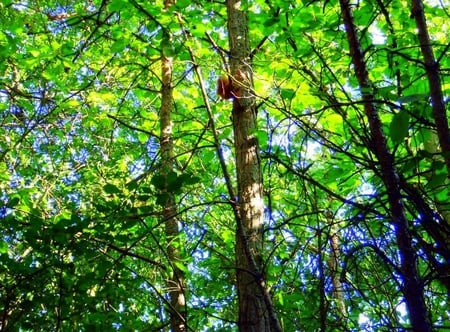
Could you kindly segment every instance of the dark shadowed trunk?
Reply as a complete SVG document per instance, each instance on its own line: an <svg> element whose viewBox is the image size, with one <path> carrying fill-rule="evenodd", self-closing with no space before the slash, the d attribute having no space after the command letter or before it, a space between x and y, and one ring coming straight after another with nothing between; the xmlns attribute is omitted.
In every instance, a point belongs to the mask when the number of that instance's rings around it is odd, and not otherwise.
<svg viewBox="0 0 450 332"><path fill-rule="evenodd" d="M400 269L402 273L403 284L402 289L408 310L413 331L427 332L432 330L424 298L424 286L418 272L416 255L404 210L397 171L394 165L394 158L388 150L386 139L382 129L382 124L378 114L378 110L373 102L372 84L369 79L367 68L348 0L340 0L340 4L350 50L352 61L364 103L364 108L369 124L373 149L378 159L381 171L381 177L386 188L389 201L392 223L394 227L400 256Z"/></svg>
<svg viewBox="0 0 450 332"><path fill-rule="evenodd" d="M411 11L412 17L414 17L416 23L419 42L423 57L425 69L430 89L430 96L434 119L441 149L443 153L447 168L448 175L450 178L450 133L443 95L440 74L440 67L439 63L435 58L430 38L428 32L426 20L424 12L423 3L421 0L412 0Z"/></svg>

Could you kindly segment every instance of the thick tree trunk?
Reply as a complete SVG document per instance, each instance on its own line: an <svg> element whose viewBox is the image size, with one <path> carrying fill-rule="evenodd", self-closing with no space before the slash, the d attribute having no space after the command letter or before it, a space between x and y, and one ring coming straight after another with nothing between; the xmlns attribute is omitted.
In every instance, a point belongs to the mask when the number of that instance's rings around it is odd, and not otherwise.
<svg viewBox="0 0 450 332"><path fill-rule="evenodd" d="M186 331L186 316L185 305L184 276L182 271L177 267L176 263L180 261L180 255L176 245L173 245L179 234L179 229L177 217L177 209L174 194L165 188L160 192L166 198L163 210L163 219L165 223L165 230L167 242L167 256L173 272L167 283L170 300L170 306L169 310L171 331L176 332ZM161 175L166 176L173 171L173 156L172 127L171 114L173 106L173 92L172 81L173 59L164 53L164 46L169 42L170 36L165 33L161 46L161 54L162 66L161 70L162 78L161 97L160 120L160 141L161 163ZM166 8L173 4L173 1L165 1Z"/></svg>
<svg viewBox="0 0 450 332"><path fill-rule="evenodd" d="M247 1L228 0L227 4L230 57L230 71L233 87L234 98L232 115L233 120L238 190L237 205L238 203L236 242L236 278L239 304L238 319L239 330L259 332L270 331L282 331L273 309L270 298L265 288L262 270L262 232L264 213L263 192L258 141L254 134L256 130L256 116L255 101L252 91L252 72L246 11Z"/></svg>
<svg viewBox="0 0 450 332"><path fill-rule="evenodd" d="M349 0L340 0L340 4L355 73L362 95L366 115L368 119L374 150L381 168L381 177L386 188L390 206L390 211L400 255L400 269L402 273L403 285L402 289L409 313L412 329L418 332L427 332L432 330L424 297L424 286L418 272L416 252L412 244L412 240L404 210L400 189L399 179L392 154L388 150L386 139L382 130L382 124L373 100L372 88L363 54L350 7Z"/></svg>

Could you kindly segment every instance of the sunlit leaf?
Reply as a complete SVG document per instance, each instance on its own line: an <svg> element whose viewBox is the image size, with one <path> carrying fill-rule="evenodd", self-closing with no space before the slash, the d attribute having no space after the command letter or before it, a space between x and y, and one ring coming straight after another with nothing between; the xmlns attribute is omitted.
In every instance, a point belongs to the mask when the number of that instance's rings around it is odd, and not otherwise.
<svg viewBox="0 0 450 332"><path fill-rule="evenodd" d="M8 243L6 241L0 240L0 254L7 254L8 250Z"/></svg>

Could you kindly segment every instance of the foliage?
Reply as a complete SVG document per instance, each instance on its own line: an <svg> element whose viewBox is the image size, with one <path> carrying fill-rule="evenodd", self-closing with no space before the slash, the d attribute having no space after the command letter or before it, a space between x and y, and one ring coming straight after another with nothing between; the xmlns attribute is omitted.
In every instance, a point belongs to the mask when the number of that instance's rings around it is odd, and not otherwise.
<svg viewBox="0 0 450 332"><path fill-rule="evenodd" d="M166 199L159 191L164 187L175 195L183 233L172 242L180 249L188 290L188 320L191 331L236 330L236 291L234 285L234 217L216 150L205 101L211 104L214 122L229 171L235 172L230 102L220 100L215 91L216 79L227 70L226 6L218 1L178 1L166 11L161 1L117 0L24 2L8 0L0 3L0 219L0 293L2 330L167 330L167 282L173 273L167 254L161 208ZM248 8L259 125L258 136L261 150L265 200L264 263L267 281L284 331L328 331L393 330L406 328L410 325L401 289L402 279L398 269L399 253L379 164L374 152L357 80L354 75L338 1L253 1ZM430 90L408 1L356 1L353 9L375 93L374 98L399 175L404 204L433 325L450 329L448 309L450 243L448 174L439 147L429 99ZM173 143L177 169L163 177L159 154L160 52L174 57L174 80ZM424 2L434 53L440 64L444 97L449 100L448 15L444 2ZM332 235L340 239L336 270L330 262L333 258ZM343 311L335 294L336 280L342 281ZM202 97L201 84L207 87L207 101ZM200 68L204 77L195 76L195 68ZM170 32L170 43L161 43Z"/></svg>

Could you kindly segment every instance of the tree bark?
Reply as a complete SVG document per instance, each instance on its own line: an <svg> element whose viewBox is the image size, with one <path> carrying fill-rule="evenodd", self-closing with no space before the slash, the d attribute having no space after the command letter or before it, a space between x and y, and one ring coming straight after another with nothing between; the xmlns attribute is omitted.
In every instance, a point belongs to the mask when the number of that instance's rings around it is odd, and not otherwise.
<svg viewBox="0 0 450 332"><path fill-rule="evenodd" d="M425 69L428 80L430 91L430 95L434 120L436 126L439 142L444 158L447 167L448 177L450 177L450 131L449 129L441 83L439 63L435 59L428 32L426 20L424 12L423 4L421 0L412 0L411 7L411 15L415 18L420 46L424 60Z"/></svg>
<svg viewBox="0 0 450 332"><path fill-rule="evenodd" d="M331 249L330 255L327 261L328 266L330 271L330 275L332 280L333 290L333 297L335 301L337 311L340 321L343 321L346 316L347 318L347 312L345 302L345 294L343 286L340 280L339 273L339 267L341 259L340 254L339 237L337 231L337 226L331 226L331 232L329 240Z"/></svg>
<svg viewBox="0 0 450 332"><path fill-rule="evenodd" d="M409 313L412 329L418 332L431 332L432 328L424 298L424 286L419 274L417 264L417 258L408 226L408 221L405 216L400 189L399 179L392 154L389 152L378 111L373 102L372 88L363 54L348 0L340 0L341 11L346 31L352 61L364 103L365 112L368 119L371 134L372 146L380 164L382 180L386 188L390 207L390 211L400 255L400 266L403 282L402 289Z"/></svg>
<svg viewBox="0 0 450 332"><path fill-rule="evenodd" d="M230 59L230 74L232 81L234 98L232 112L238 188L238 197L231 199L236 199L238 207L236 239L236 279L239 305L238 316L239 331L259 332L270 331L282 331L281 327L275 314L270 297L265 287L262 269L262 250L263 242L262 233L264 214L263 191L258 141L254 134L256 130L256 116L255 99L253 94L251 54L248 32L246 8L248 1L228 0L227 4Z"/></svg>
<svg viewBox="0 0 450 332"><path fill-rule="evenodd" d="M171 331L176 332L186 331L187 326L186 321L184 275L182 271L178 266L180 259L180 255L178 246L173 245L180 233L174 194L166 188L160 190L165 200L162 217L165 224L165 231L167 242L167 257L172 268L172 274L167 282L167 286L170 299L170 306L169 311ZM160 141L161 163L161 175L167 177L173 170L174 163L173 156L172 127L171 114L173 106L173 89L172 82L173 58L165 54L164 46L170 44L170 34L165 30L161 46L161 59L162 63L161 70L162 79L161 96L160 121ZM169 8L174 2L165 0L165 9Z"/></svg>

